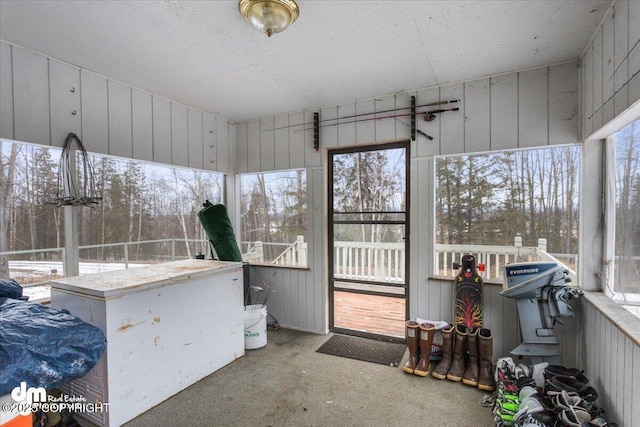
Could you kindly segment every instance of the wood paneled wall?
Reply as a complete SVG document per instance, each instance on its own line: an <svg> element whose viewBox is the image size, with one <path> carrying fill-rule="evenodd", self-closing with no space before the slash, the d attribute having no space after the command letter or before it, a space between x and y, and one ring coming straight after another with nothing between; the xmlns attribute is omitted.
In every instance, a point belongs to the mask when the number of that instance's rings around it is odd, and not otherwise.
<svg viewBox="0 0 640 427"><path fill-rule="evenodd" d="M226 119L188 107L122 84L86 70L60 62L4 42L0 42L0 137L25 142L61 147L69 132L79 135L88 152L227 173L232 173L235 160L233 125Z"/></svg>
<svg viewBox="0 0 640 427"><path fill-rule="evenodd" d="M575 336L576 365L584 369L592 386L601 394L597 403L607 410L606 419L622 426L640 426L640 405L635 403L640 395L640 330L637 318L600 292L589 292L581 299L578 326ZM611 7L580 60L581 118L581 134L583 141L605 126L640 99L640 1L618 0ZM602 239L602 233L599 229L601 218L600 206L603 195L592 190L581 193L581 244L585 244L590 252L597 249L587 243ZM596 290L600 285L593 274L601 268L598 254L589 253L590 256L582 258L580 274L585 278L585 289ZM583 149L583 162L596 167L602 164L602 150L599 141L587 141ZM583 175L582 189L601 188L600 176Z"/></svg>
<svg viewBox="0 0 640 427"><path fill-rule="evenodd" d="M640 394L640 344L638 340L638 318L601 293L587 293L582 299L579 321L579 335L576 347L580 355L578 365L583 369L590 380L590 384L599 392L598 404L607 409L606 420L617 422L619 426L640 426L640 406L637 401ZM636 340L629 337L628 332L634 330L636 334Z"/></svg>
<svg viewBox="0 0 640 427"><path fill-rule="evenodd" d="M640 99L640 1L618 0L609 10L581 59L581 87L582 91L581 108L581 128L582 140L586 138Z"/></svg>
<svg viewBox="0 0 640 427"><path fill-rule="evenodd" d="M433 226L434 157L438 155L472 153L578 143L578 64L573 62L455 84L377 97L355 102L320 108L320 152L313 149L313 109L236 124L237 173L247 173L294 168L307 168L310 206L309 229L306 238L309 243L309 270L279 269L276 274L276 293L271 296L269 311L286 327L324 333L328 324L326 264L326 207L324 203L327 148L374 144L410 138L410 116L384 118L393 115L409 114L409 110L387 113L381 111L410 107L410 96L416 96L417 105L460 98L460 103L444 107L458 106L460 111L439 114L433 122L427 122L418 117L418 128L434 138L432 142L419 135L411 145L411 190L410 283L409 300L411 317L450 321L452 317L452 281L433 280L432 276L434 243ZM486 326L494 330L494 359L505 355L520 342L515 303L500 296L501 285L486 285L484 292ZM563 351L570 362L576 359L571 346L576 339L559 329L563 342ZM373 112L370 120L336 125L331 119ZM252 266L252 281L270 280L273 268Z"/></svg>
<svg viewBox="0 0 640 427"><path fill-rule="evenodd" d="M237 124L236 158L236 173L243 173L323 166L324 158L323 149L394 141L410 138L409 109L411 96L415 96L418 105L440 101L460 99L460 103L448 105L443 108L459 107L461 111L438 114L433 122L426 122L418 115L417 128L434 138L432 142L420 134L412 146L412 157L418 158L439 155L486 152L498 150L537 147L578 142L578 73L577 61L554 66L540 68L462 83L377 97L360 101L312 110L299 111L280 116L264 118ZM320 152L313 149L313 112L320 111ZM340 120L348 123L336 125L335 118L372 113L358 118L367 120L352 123L353 119ZM404 109L394 113L379 113L391 109ZM436 107L417 109L421 111L440 108ZM388 118L397 115L402 117Z"/></svg>

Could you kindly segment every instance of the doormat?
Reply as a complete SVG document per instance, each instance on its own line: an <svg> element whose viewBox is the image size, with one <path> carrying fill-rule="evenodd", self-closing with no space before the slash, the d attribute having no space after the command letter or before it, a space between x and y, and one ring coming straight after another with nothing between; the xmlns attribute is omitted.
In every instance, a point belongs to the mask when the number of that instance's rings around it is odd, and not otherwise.
<svg viewBox="0 0 640 427"><path fill-rule="evenodd" d="M349 358L396 367L398 366L407 348L405 344L395 343L376 340L359 337L336 334L329 338L316 352Z"/></svg>

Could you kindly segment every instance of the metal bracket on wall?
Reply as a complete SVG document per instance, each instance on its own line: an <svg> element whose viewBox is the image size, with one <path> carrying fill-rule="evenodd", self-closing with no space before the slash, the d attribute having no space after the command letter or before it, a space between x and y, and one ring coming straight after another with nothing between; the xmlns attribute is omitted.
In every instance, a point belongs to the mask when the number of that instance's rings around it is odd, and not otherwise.
<svg viewBox="0 0 640 427"><path fill-rule="evenodd" d="M314 133L314 149L319 152L319 146L320 142L319 135L319 113L315 111L314 116L314 123L313 127Z"/></svg>
<svg viewBox="0 0 640 427"><path fill-rule="evenodd" d="M416 100L415 96L412 96L411 99L411 140L414 141L416 140Z"/></svg>
<svg viewBox="0 0 640 427"><path fill-rule="evenodd" d="M418 128L417 133L425 137L429 140L433 140L433 136L432 138L431 136L427 134L423 131L419 129Z"/></svg>

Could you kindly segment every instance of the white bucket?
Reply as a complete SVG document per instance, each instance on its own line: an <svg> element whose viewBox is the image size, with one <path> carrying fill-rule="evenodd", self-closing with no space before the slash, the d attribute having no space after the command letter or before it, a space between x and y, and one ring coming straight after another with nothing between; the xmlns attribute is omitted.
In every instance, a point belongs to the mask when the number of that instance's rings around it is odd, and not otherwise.
<svg viewBox="0 0 640 427"><path fill-rule="evenodd" d="M267 342L267 328L266 323L267 313L267 309L265 305L249 305L244 307L244 333L245 349L257 349L266 346Z"/></svg>

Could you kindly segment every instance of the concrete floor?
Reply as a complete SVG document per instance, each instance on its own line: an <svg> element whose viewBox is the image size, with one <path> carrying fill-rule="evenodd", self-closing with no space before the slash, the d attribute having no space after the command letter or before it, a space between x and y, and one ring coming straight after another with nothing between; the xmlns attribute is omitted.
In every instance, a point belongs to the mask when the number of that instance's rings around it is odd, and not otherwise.
<svg viewBox="0 0 640 427"><path fill-rule="evenodd" d="M268 345L261 349L248 351L244 356L127 423L124 427L171 426L372 426L447 426L466 427L493 426L491 409L478 405L478 400L485 394L477 389L458 383L437 380L431 377L423 378L403 373L399 367L389 367L315 352L330 336L283 330L268 333Z"/></svg>

